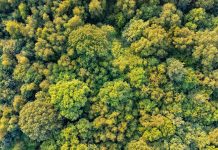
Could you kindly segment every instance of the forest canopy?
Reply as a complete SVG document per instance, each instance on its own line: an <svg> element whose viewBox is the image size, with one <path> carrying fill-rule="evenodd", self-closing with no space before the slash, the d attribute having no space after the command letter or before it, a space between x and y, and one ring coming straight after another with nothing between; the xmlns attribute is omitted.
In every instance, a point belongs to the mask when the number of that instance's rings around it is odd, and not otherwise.
<svg viewBox="0 0 218 150"><path fill-rule="evenodd" d="M0 149L5 150L199 150L218 150L218 0L0 0Z"/></svg>

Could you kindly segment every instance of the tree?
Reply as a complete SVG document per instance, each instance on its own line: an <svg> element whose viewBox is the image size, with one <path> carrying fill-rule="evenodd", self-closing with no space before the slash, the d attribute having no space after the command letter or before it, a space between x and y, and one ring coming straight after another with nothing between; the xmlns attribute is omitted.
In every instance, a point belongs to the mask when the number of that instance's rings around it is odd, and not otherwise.
<svg viewBox="0 0 218 150"><path fill-rule="evenodd" d="M57 112L53 107L52 105L47 103L38 101L33 101L35 102L29 102L23 106L23 107L20 112L19 117L19 125L23 133L24 133L28 136L33 140L41 141L49 139L53 134L55 134L61 126L60 120L58 116Z"/></svg>
<svg viewBox="0 0 218 150"><path fill-rule="evenodd" d="M28 11L27 7L25 3L20 3L18 7L19 11L21 15L24 20L27 18L28 12L26 11Z"/></svg>
<svg viewBox="0 0 218 150"><path fill-rule="evenodd" d="M115 24L120 28L124 26L126 22L134 16L136 9L136 2L133 0L120 0L116 1L114 10L115 20Z"/></svg>
<svg viewBox="0 0 218 150"><path fill-rule="evenodd" d="M4 140L8 134L10 137L10 133L11 133L17 129L18 116L16 115L15 114L12 108L8 107L5 105L6 106L2 106L1 111L0 126L0 141L4 141Z"/></svg>
<svg viewBox="0 0 218 150"><path fill-rule="evenodd" d="M197 9L192 9L185 17L186 25L184 25L193 30L194 30L206 27L207 26L208 26L209 19L207 14L205 10L206 9L200 8L195 8Z"/></svg>
<svg viewBox="0 0 218 150"><path fill-rule="evenodd" d="M176 128L172 121L168 118L159 114L157 115L153 115L151 116L147 114L145 114L141 116L140 121L141 125L145 128L145 131L142 137L143 140L150 141L152 142L153 141L160 139L160 138L169 137L175 134L176 130Z"/></svg>
<svg viewBox="0 0 218 150"><path fill-rule="evenodd" d="M94 119L93 124L94 131L93 134L96 143L97 142L110 142L125 143L127 138L128 139L132 136L136 126L135 126L137 122L134 118L134 117L137 113L137 112L133 110L132 90L131 89L128 83L127 83L123 81L119 80L117 81L113 81L105 83L101 89L97 96L94 100L94 104L91 107L90 117Z"/></svg>
<svg viewBox="0 0 218 150"><path fill-rule="evenodd" d="M46 141L45 141L40 145L40 149L43 150L57 150L57 145L54 140L48 140Z"/></svg>
<svg viewBox="0 0 218 150"><path fill-rule="evenodd" d="M95 19L96 18L100 18L103 14L104 9L105 11L106 1L104 0L91 0L89 4L89 11L91 15L91 17Z"/></svg>
<svg viewBox="0 0 218 150"><path fill-rule="evenodd" d="M139 88L144 84L145 84L147 80L146 77L146 73L144 69L141 67L137 67L139 68L134 68L133 71L132 69L128 75L128 77L132 86L138 88Z"/></svg>
<svg viewBox="0 0 218 150"><path fill-rule="evenodd" d="M169 59L167 61L168 66L168 70L167 73L171 80L178 81L182 81L183 76L184 78L185 71L184 64L178 60L177 60L173 58Z"/></svg>
<svg viewBox="0 0 218 150"><path fill-rule="evenodd" d="M114 78L115 75L116 77L116 70L111 67L112 66L111 62L112 58L111 49L111 44L112 46L111 40L114 36L115 32L114 28L110 26L101 26L101 28L94 25L92 25L88 24L80 27L70 33L70 36L68 42L69 42L69 46L67 50L69 61L71 60L73 65L71 70L75 72L78 79L85 82L90 85L90 89L91 87L95 93L97 88L98 90L102 84L110 79Z"/></svg>
<svg viewBox="0 0 218 150"><path fill-rule="evenodd" d="M193 57L196 61L201 63L203 72L206 72L214 70L216 68L217 60L218 55L217 54L218 49L217 46L217 36L218 28L216 28L211 31L206 30L203 32L198 32L196 36L197 43L195 48L192 54Z"/></svg>
<svg viewBox="0 0 218 150"><path fill-rule="evenodd" d="M15 59L15 55L20 49L20 42L16 40L0 40L0 48L2 51L1 59L1 63L5 69L10 70L11 67L15 67L14 66L16 63Z"/></svg>
<svg viewBox="0 0 218 150"><path fill-rule="evenodd" d="M180 26L181 22L182 13L179 11L177 9L175 5L171 3L168 3L164 4L164 5L162 9L162 13L160 14L160 18L158 19L163 26L169 29L170 28L177 27L175 26Z"/></svg>
<svg viewBox="0 0 218 150"><path fill-rule="evenodd" d="M50 96L51 94L51 103L55 105L56 108L60 110L60 114L68 119L72 120L76 120L77 119L82 115L84 106L88 103L88 100L89 94L91 91L87 85L81 81L74 79L71 81L61 81L54 85L50 86L49 91Z"/></svg>
<svg viewBox="0 0 218 150"><path fill-rule="evenodd" d="M64 150L65 149L88 149L88 148L92 149L97 149L97 145L96 147L95 144L92 144L92 123L90 122L86 119L82 118L73 125L69 125L65 128L61 130L60 134L59 134L57 142L59 147ZM87 144L88 143L90 144Z"/></svg>
<svg viewBox="0 0 218 150"><path fill-rule="evenodd" d="M117 58L113 60L113 66L117 67L122 73L124 72L128 72L130 70L136 68L134 67L139 67L143 66L144 62L145 61L141 58L135 55L131 54L124 54L126 55L122 55Z"/></svg>
<svg viewBox="0 0 218 150"><path fill-rule="evenodd" d="M10 35L14 38L18 38L22 36L23 35L24 25L23 24L16 21L15 21L9 20L11 21L6 21L5 24L7 33L8 31Z"/></svg>
<svg viewBox="0 0 218 150"><path fill-rule="evenodd" d="M107 36L107 32L104 31L94 25L87 25L80 27L70 33L69 42L70 47L75 50L75 53L76 57L80 57L82 65L83 64L85 64L90 61L95 61L95 59L99 58L100 60L105 58L110 55L109 54L110 47L110 43Z"/></svg>
<svg viewBox="0 0 218 150"><path fill-rule="evenodd" d="M162 26L148 22L144 22L141 20L134 20L130 22L129 26L124 30L123 35L126 40L131 44L130 48L133 53L143 58L145 58L154 55L161 58L165 56L167 54L166 49L167 46L165 45L169 44L169 42L168 35L166 31Z"/></svg>
<svg viewBox="0 0 218 150"><path fill-rule="evenodd" d="M194 43L195 33L187 28L182 28L176 27L174 31L174 35L172 39L173 39L173 43L175 47L175 48L180 49L178 50L182 52L184 51L188 52L190 54L191 51L193 47Z"/></svg>
<svg viewBox="0 0 218 150"><path fill-rule="evenodd" d="M73 3L74 2L69 0L65 0L63 1L58 4L58 9L57 7L56 12L58 15L62 15L68 12L71 7L72 9Z"/></svg>
<svg viewBox="0 0 218 150"><path fill-rule="evenodd" d="M169 148L173 150L183 150L188 148L188 146L187 145L183 143L182 139L179 137L174 137L176 138L172 138L170 141Z"/></svg>
<svg viewBox="0 0 218 150"><path fill-rule="evenodd" d="M149 22L144 22L142 19L138 20L133 19L133 20L130 21L128 25L123 32L122 35L128 42L134 42L140 39L143 35L143 31L147 26L148 28Z"/></svg>
<svg viewBox="0 0 218 150"><path fill-rule="evenodd" d="M195 4L196 4L196 6L206 9L208 9L208 10L212 8L213 8L217 1L215 0L210 0L206 1L202 0L198 0Z"/></svg>
<svg viewBox="0 0 218 150"><path fill-rule="evenodd" d="M179 8L182 10L187 10L189 5L191 5L192 1L190 0L162 0L167 3L168 2L169 3L173 3Z"/></svg>
<svg viewBox="0 0 218 150"><path fill-rule="evenodd" d="M50 21L50 20L47 14L43 16L47 16L48 17L44 17L48 19L43 27L39 27L36 32L37 40L37 42L35 42L35 46L34 48L36 57L37 57L45 61L56 60L59 58L59 55L64 52L66 40L68 39L64 36L63 30L62 32L61 30L66 22L66 21L60 18L57 18L54 22Z"/></svg>
<svg viewBox="0 0 218 150"><path fill-rule="evenodd" d="M9 11L10 13L11 9L11 6L9 1L7 0L1 0L0 3L0 11L1 13L8 12Z"/></svg>
<svg viewBox="0 0 218 150"><path fill-rule="evenodd" d="M21 91L22 96L27 99L29 99L33 97L35 92L36 92L38 87L37 86L35 83L30 83L28 84L23 84L20 89Z"/></svg>
<svg viewBox="0 0 218 150"><path fill-rule="evenodd" d="M73 17L69 20L68 21L66 25L66 27L72 30L72 29L76 29L75 28L84 24L83 21L80 16L75 15L74 17Z"/></svg>
<svg viewBox="0 0 218 150"><path fill-rule="evenodd" d="M218 135L218 129L216 128L210 132L209 133L209 139L212 144L216 146L218 145L218 137L217 139Z"/></svg>
<svg viewBox="0 0 218 150"><path fill-rule="evenodd" d="M13 104L11 105L13 105L13 109L17 112L19 112L21 110L25 103L25 99L20 95L15 95L13 100Z"/></svg>
<svg viewBox="0 0 218 150"><path fill-rule="evenodd" d="M130 141L127 146L127 149L130 150L151 150L152 148L147 145L147 143L142 140L136 141L135 139L134 141Z"/></svg>
<svg viewBox="0 0 218 150"><path fill-rule="evenodd" d="M13 98L14 94L15 96L15 91L14 91L16 86L16 82L11 78L10 73L6 70L5 70L1 64L0 62L0 88L1 86L0 91L0 103L2 104L6 103L10 103Z"/></svg>
<svg viewBox="0 0 218 150"><path fill-rule="evenodd" d="M0 149L13 150L19 150L23 149L32 150L38 149L47 150L126 150L134 149L151 150L155 149L190 150L213 150L217 148L218 98L218 16L218 0L0 0Z"/></svg>
<svg viewBox="0 0 218 150"><path fill-rule="evenodd" d="M146 0L146 2L140 1L139 0L138 4L140 7L140 8L136 10L136 16L144 20L148 20L154 17L158 17L161 12L161 10L160 1L158 0Z"/></svg>

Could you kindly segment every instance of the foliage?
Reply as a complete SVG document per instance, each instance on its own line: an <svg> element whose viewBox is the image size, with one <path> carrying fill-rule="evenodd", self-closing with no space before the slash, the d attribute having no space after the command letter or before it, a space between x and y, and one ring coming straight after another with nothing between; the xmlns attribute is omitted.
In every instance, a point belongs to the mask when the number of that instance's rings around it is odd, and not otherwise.
<svg viewBox="0 0 218 150"><path fill-rule="evenodd" d="M79 118L83 111L83 107L84 107L88 100L88 98L87 97L90 91L90 90L86 85L86 84L78 80L73 80L69 82L63 81L58 82L57 84L50 87L49 92L51 96L51 103L55 105L60 111L60 114L65 117L71 120L75 120L78 118Z"/></svg>
<svg viewBox="0 0 218 150"><path fill-rule="evenodd" d="M21 111L20 110L19 121L19 125L22 131L27 135L33 140L42 141L47 139L51 137L53 133L57 131L61 124L58 118L57 112L54 110L52 105L44 102L33 101L35 102L30 102L24 105Z"/></svg>
<svg viewBox="0 0 218 150"><path fill-rule="evenodd" d="M7 150L35 149L48 150L155 150L161 149L180 150L215 150L218 146L218 29L218 0L36 0L0 0L0 149Z"/></svg>

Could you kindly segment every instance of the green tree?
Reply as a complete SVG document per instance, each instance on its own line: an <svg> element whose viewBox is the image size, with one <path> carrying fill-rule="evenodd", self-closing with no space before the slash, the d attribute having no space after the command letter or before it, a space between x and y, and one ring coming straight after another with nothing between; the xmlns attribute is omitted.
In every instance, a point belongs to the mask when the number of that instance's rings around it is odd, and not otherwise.
<svg viewBox="0 0 218 150"><path fill-rule="evenodd" d="M180 61L173 58L169 59L167 61L168 66L168 70L167 73L171 80L178 81L182 81L182 79L184 76L185 72L184 63L180 62Z"/></svg>
<svg viewBox="0 0 218 150"><path fill-rule="evenodd" d="M183 10L186 10L187 9L190 4L191 6L192 1L190 0L163 0L164 2L173 3L179 8Z"/></svg>
<svg viewBox="0 0 218 150"><path fill-rule="evenodd" d="M195 33L187 28L182 28L176 27L178 28L175 28L173 35L174 33L174 35L172 39L173 39L173 43L175 47L176 48L180 50L178 51L184 52L184 51L190 54L191 51L193 47L194 43Z"/></svg>
<svg viewBox="0 0 218 150"><path fill-rule="evenodd" d="M196 4L196 6L203 8L208 9L208 10L214 7L215 4L216 6L217 0L210 0L206 1L202 0L198 0L195 4Z"/></svg>
<svg viewBox="0 0 218 150"><path fill-rule="evenodd" d="M186 24L184 25L187 26L189 28L194 30L206 27L207 26L208 26L209 19L207 14L205 10L206 9L200 8L195 8L197 9L192 9L185 17Z"/></svg>
<svg viewBox="0 0 218 150"><path fill-rule="evenodd" d="M213 70L216 68L217 60L218 55L217 54L218 49L217 46L217 36L218 28L213 29L215 30L210 31L206 30L202 32L198 32L196 36L197 43L195 48L192 54L193 58L198 62L200 62L202 66L201 66L203 71L206 72Z"/></svg>
<svg viewBox="0 0 218 150"><path fill-rule="evenodd" d="M8 134L10 137L10 133L11 133L17 129L18 116L16 115L15 114L12 108L10 107L5 106L7 105L3 105L1 109L0 127L0 141L4 141L4 140Z"/></svg>
<svg viewBox="0 0 218 150"><path fill-rule="evenodd" d="M134 42L138 40L142 37L143 33L143 31L147 26L148 28L149 22L144 22L144 21L140 19L141 20L136 20L134 19L130 21L129 25L125 29L122 34L123 37L129 42Z"/></svg>
<svg viewBox="0 0 218 150"><path fill-rule="evenodd" d="M18 22L14 20L10 20L5 22L6 29L7 33L8 31L10 35L14 38L18 38L22 36L23 35L24 25L23 24Z"/></svg>
<svg viewBox="0 0 218 150"><path fill-rule="evenodd" d="M126 22L134 16L136 9L136 1L132 0L120 0L116 1L114 8L115 22L115 24L120 28L124 26Z"/></svg>
<svg viewBox="0 0 218 150"><path fill-rule="evenodd" d="M175 26L180 26L181 22L182 13L178 10L177 9L175 5L171 3L167 3L163 5L162 12L160 15L160 19L159 17L158 22L159 22L164 26L169 29L170 28L177 27Z"/></svg>
<svg viewBox="0 0 218 150"><path fill-rule="evenodd" d="M142 139L146 140L147 141L152 141L150 142L157 140L161 138L168 137L169 137L175 134L176 130L176 128L172 121L168 118L159 114L157 115L153 115L151 116L147 114L144 114L140 119L140 121L141 125L145 128L145 132L143 134Z"/></svg>
<svg viewBox="0 0 218 150"><path fill-rule="evenodd" d="M88 100L89 94L91 91L87 85L81 81L75 79L71 81L61 81L54 85L50 86L49 91L50 96L51 94L51 103L55 105L55 107L59 109L60 110L60 114L68 119L72 120L76 120L77 119L82 115L84 106L88 103Z"/></svg>
<svg viewBox="0 0 218 150"><path fill-rule="evenodd" d="M147 145L147 143L142 140L136 141L135 139L134 141L130 141L127 146L127 149L130 150L151 150L152 148Z"/></svg>
<svg viewBox="0 0 218 150"><path fill-rule="evenodd" d="M89 11L91 15L91 17L95 19L96 18L98 18L102 16L104 12L103 11L105 10L106 2L105 0L91 0L89 4Z"/></svg>
<svg viewBox="0 0 218 150"><path fill-rule="evenodd" d="M25 149L30 150L40 149L45 150L93 150L164 149L181 150L188 149L212 150L217 149L218 95L218 26L218 0L61 0L0 0L0 149L13 150Z"/></svg>
<svg viewBox="0 0 218 150"><path fill-rule="evenodd" d="M28 10L27 5L24 3L20 3L18 7L19 11L21 15L24 20L27 18L28 12L27 13Z"/></svg>
<svg viewBox="0 0 218 150"><path fill-rule="evenodd" d="M160 12L161 14L161 10L160 1L158 0L146 0L146 2L140 1L137 2L137 4L139 7L140 8L136 10L136 16L144 20L147 20L152 18L155 17L159 16Z"/></svg>
<svg viewBox="0 0 218 150"><path fill-rule="evenodd" d="M54 109L52 105L47 103L38 101L33 101L35 102L29 102L26 104L24 106L21 110L19 116L19 125L23 133L24 133L28 136L33 140L41 141L49 139L54 133L58 131L58 130L61 126L60 120L57 113Z"/></svg>
<svg viewBox="0 0 218 150"><path fill-rule="evenodd" d="M146 74L145 70L141 67L137 67L139 68L134 68L134 69L129 72L131 73L128 73L128 77L132 86L138 88L139 88L144 84L145 84L147 80L146 78Z"/></svg>
<svg viewBox="0 0 218 150"><path fill-rule="evenodd" d="M110 42L109 42L107 33L96 26L94 25L87 25L80 27L70 33L69 42L69 44L72 49L72 50L76 50L74 54L78 57L79 56L81 60L81 63L85 65L87 62L91 61L95 61L97 58L102 59L106 59L107 56L109 56L110 46Z"/></svg>
<svg viewBox="0 0 218 150"><path fill-rule="evenodd" d="M86 149L88 149L88 147L91 149L96 149L93 147L97 147L93 144L90 143L92 143L92 126L91 122L90 122L86 119L82 118L73 125L68 125L66 128L62 129L58 138L58 145L59 145L61 150L70 149L78 149L83 147ZM87 144L88 143L89 143L91 144Z"/></svg>
<svg viewBox="0 0 218 150"><path fill-rule="evenodd" d="M94 103L91 107L91 110L90 117L94 119L93 124L94 130L93 135L96 143L97 142L116 142L121 143L119 142L125 143L127 138L131 138L134 132L136 126L136 121L134 117L137 113L137 112L133 110L133 104L132 91L128 83L127 83L123 81L119 80L117 81L113 81L105 83L98 94L94 99Z"/></svg>

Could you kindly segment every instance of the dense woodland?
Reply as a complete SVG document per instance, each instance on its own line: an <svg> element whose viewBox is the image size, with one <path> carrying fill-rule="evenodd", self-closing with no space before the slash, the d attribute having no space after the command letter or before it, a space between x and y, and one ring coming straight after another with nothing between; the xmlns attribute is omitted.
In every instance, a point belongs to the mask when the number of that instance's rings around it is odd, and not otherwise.
<svg viewBox="0 0 218 150"><path fill-rule="evenodd" d="M218 150L218 0L0 0L0 149L5 150Z"/></svg>

